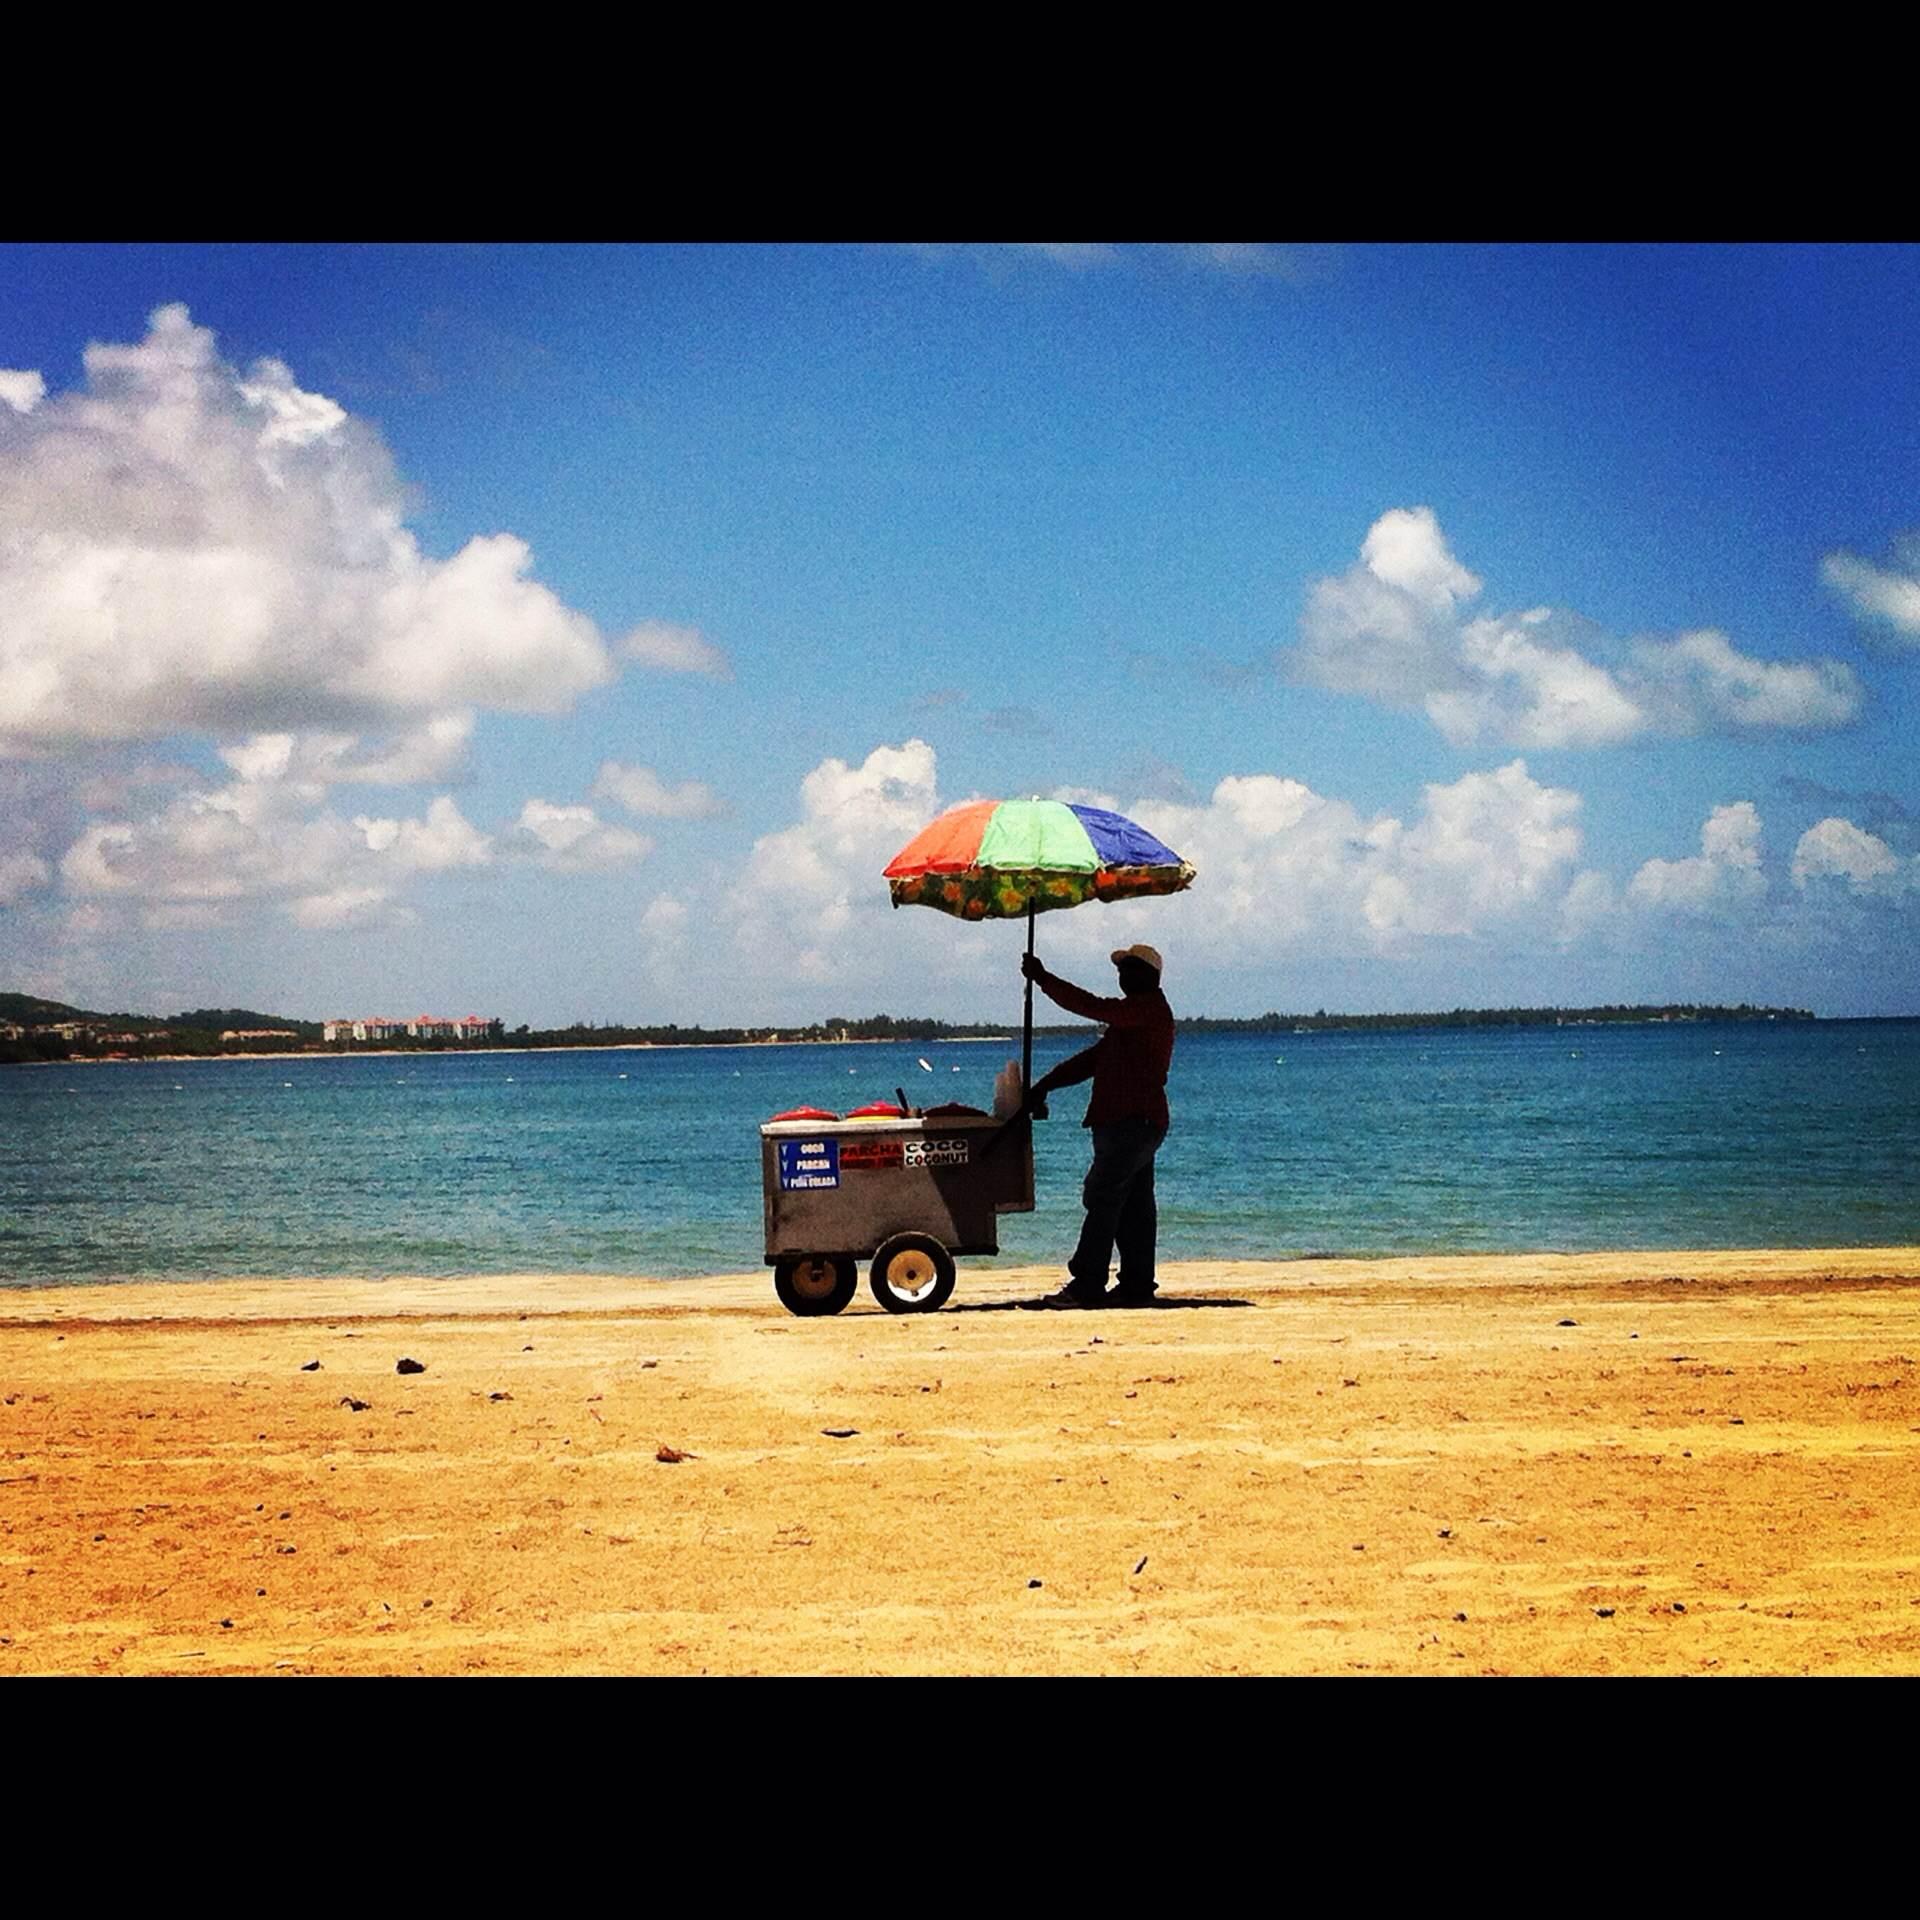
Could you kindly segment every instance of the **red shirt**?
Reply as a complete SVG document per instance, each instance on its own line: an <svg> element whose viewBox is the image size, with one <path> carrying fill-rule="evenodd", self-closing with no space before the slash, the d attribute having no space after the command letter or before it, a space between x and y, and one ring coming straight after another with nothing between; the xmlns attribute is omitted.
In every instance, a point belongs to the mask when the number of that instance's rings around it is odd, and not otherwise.
<svg viewBox="0 0 1920 1920"><path fill-rule="evenodd" d="M1165 1090L1176 1035L1170 1006L1160 989L1116 998L1098 996L1050 975L1038 983L1049 998L1066 1010L1103 1023L1107 1030L1093 1050L1092 1091L1083 1125L1094 1128L1140 1119L1165 1130L1171 1122Z"/></svg>

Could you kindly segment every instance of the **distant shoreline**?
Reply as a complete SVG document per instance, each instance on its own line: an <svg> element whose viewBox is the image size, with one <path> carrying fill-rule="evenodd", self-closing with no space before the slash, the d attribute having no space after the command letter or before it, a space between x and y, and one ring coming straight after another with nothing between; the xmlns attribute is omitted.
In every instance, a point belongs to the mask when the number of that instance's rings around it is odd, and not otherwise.
<svg viewBox="0 0 1920 1920"><path fill-rule="evenodd" d="M891 1037L741 1041L580 1043L575 1045L460 1047L429 1049L379 1049L363 1047L344 1052L326 1048L281 1052L224 1052L209 1054L157 1054L117 1057L75 1055L63 1059L1 1063L25 1067L117 1066L151 1064L181 1064L229 1061L300 1061L353 1058L431 1059L450 1056L515 1055L601 1051L681 1051L763 1049L777 1047L848 1047L864 1045L941 1046L968 1044L1012 1044L1018 1036L986 1034L911 1040Z"/></svg>

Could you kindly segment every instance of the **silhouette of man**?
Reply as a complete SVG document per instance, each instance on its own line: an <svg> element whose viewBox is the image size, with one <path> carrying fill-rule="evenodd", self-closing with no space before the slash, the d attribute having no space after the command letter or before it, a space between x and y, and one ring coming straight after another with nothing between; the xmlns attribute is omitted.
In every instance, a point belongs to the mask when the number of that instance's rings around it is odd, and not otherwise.
<svg viewBox="0 0 1920 1920"><path fill-rule="evenodd" d="M1161 988L1162 958L1153 947L1138 945L1112 953L1122 997L1099 997L1051 974L1034 955L1022 956L1022 974L1065 1010L1104 1023L1106 1030L1096 1044L1054 1067L1032 1085L1026 1108L1035 1118L1046 1118L1048 1093L1089 1079L1094 1084L1083 1124L1092 1132L1093 1160L1083 1188L1085 1218L1076 1250L1068 1264L1071 1280L1056 1293L1026 1305L1055 1309L1150 1306L1156 1296L1155 1259L1157 1216L1153 1161L1171 1123L1165 1090L1174 1044L1173 1015ZM1109 1264L1117 1244L1120 1272L1114 1292L1108 1293Z"/></svg>

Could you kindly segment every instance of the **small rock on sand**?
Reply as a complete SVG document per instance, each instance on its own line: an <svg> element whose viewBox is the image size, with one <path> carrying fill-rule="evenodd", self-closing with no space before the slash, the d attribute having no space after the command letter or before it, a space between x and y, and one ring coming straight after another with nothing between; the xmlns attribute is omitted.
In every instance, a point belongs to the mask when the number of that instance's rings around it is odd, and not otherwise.
<svg viewBox="0 0 1920 1920"><path fill-rule="evenodd" d="M401 1358L396 1365L396 1373L405 1375L425 1373L426 1369L424 1365L410 1358Z"/></svg>
<svg viewBox="0 0 1920 1920"><path fill-rule="evenodd" d="M317 1359L301 1365L300 1371L316 1371L321 1370L321 1364Z"/></svg>

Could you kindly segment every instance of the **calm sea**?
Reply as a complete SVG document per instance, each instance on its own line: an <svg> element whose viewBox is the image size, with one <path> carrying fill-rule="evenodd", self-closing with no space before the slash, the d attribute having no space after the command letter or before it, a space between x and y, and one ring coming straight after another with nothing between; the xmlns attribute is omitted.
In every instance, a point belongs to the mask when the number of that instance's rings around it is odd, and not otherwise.
<svg viewBox="0 0 1920 1920"><path fill-rule="evenodd" d="M903 1088L917 1105L957 1099L986 1108L1005 1043L341 1058L0 1068L0 1284L228 1275L443 1274L531 1271L688 1275L755 1268L762 1256L758 1122L803 1102L842 1110ZM1170 1089L1176 1125L1159 1162L1163 1258L1920 1243L1920 1021L1183 1036ZM1039 1210L1003 1221L1001 1264L1058 1261L1072 1248L1086 1147L1075 1088L1037 1131ZM1036 1071L1074 1049L1065 1038L1041 1038Z"/></svg>

